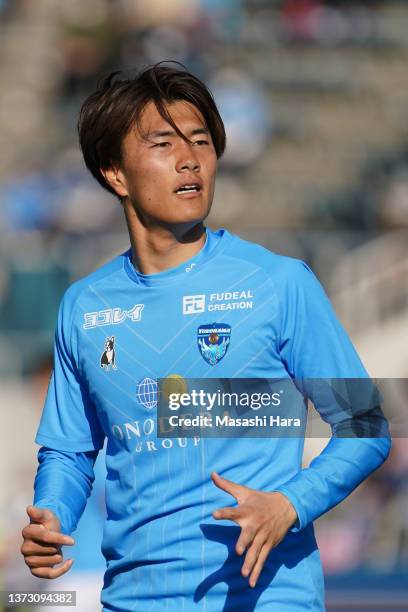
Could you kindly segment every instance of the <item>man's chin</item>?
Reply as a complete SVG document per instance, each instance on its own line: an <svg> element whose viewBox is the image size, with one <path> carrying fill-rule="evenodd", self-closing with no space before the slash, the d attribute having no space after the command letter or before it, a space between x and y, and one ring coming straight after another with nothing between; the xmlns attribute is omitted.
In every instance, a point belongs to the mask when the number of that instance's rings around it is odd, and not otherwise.
<svg viewBox="0 0 408 612"><path fill-rule="evenodd" d="M167 218L167 223L174 225L189 225L193 227L195 225L203 222L207 217L210 211L210 206L204 210L202 209L200 210L180 211L179 214L174 214L169 218Z"/></svg>
<svg viewBox="0 0 408 612"><path fill-rule="evenodd" d="M191 230L196 227L197 228L203 224L204 218L196 218L192 219L180 219L170 220L164 223L163 225L168 227L169 229L181 231L185 233Z"/></svg>

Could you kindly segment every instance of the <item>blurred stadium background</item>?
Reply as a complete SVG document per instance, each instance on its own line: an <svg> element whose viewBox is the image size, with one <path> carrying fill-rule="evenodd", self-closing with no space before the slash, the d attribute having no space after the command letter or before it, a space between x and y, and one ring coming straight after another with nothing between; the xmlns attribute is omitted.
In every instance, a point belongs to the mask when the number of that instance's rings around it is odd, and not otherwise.
<svg viewBox="0 0 408 612"><path fill-rule="evenodd" d="M0 0L0 315L0 394L3 418L0 452L0 589L78 589L78 612L97 610L103 567L99 551L103 513L103 462L99 462L96 490L78 530L74 567L63 581L42 582L31 577L20 555L21 529L26 522L25 506L31 502L37 450L33 441L50 372L53 334L59 300L68 284L128 247L127 233L119 204L86 174L76 141L76 119L81 103L100 77L115 69L134 69L165 59L178 59L210 85L226 123L229 149L220 167L215 203L208 225L225 227L276 251L305 259L319 276L372 376L405 379L408 374L408 2L401 0L69 0ZM326 574L328 610L408 610L408 446L404 438L398 438L387 464L340 506L315 524ZM323 440L308 440L304 462L320 451Z"/></svg>

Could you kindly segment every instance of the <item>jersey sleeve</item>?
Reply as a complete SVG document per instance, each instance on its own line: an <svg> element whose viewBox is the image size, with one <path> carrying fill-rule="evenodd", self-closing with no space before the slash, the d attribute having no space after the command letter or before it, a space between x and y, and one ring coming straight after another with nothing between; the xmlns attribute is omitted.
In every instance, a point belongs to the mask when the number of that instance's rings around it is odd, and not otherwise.
<svg viewBox="0 0 408 612"><path fill-rule="evenodd" d="M368 379L368 375L350 339L338 319L320 283L307 265L299 260L294 260L288 281L280 287L280 305L281 319L279 340L281 357L290 376L299 380L313 379L314 387L320 378L323 389L328 379L339 379L340 386L349 379ZM288 497L298 514L298 519L291 531L298 531L340 502L356 488L365 478L382 464L388 456L391 444L386 420L378 406L367 412L368 430L376 433L361 435L361 421L365 419L364 410L357 411L359 433L352 435L355 430L350 424L350 411L335 410L324 401L325 394L316 393L313 398L314 406L324 420L331 425L333 435L321 454L312 461L309 467L302 469L288 482L276 489ZM352 417L356 406L350 405ZM343 435L336 435L336 430L343 431ZM342 419L346 427L342 429ZM368 388L361 384L361 389ZM375 425L372 429L373 416Z"/></svg>
<svg viewBox="0 0 408 612"><path fill-rule="evenodd" d="M92 402L85 382L78 368L78 352L75 331L74 306L69 289L64 296L60 306L55 336L54 351L54 366L49 385L43 412L35 440L37 444L56 450L78 452L97 450L102 448L105 436L98 419L95 407Z"/></svg>
<svg viewBox="0 0 408 612"><path fill-rule="evenodd" d="M281 320L279 345L281 356L290 375L294 378L302 379L309 378L367 378L368 374L346 332L339 321L323 288L307 264L299 260L293 260L288 279L279 292Z"/></svg>
<svg viewBox="0 0 408 612"><path fill-rule="evenodd" d="M34 505L41 508L48 508L59 518L62 532L69 535L76 529L78 522L85 508L87 500L91 492L95 476L93 468L98 454L98 450L86 452L69 452L41 447L38 453L38 467L34 485Z"/></svg>

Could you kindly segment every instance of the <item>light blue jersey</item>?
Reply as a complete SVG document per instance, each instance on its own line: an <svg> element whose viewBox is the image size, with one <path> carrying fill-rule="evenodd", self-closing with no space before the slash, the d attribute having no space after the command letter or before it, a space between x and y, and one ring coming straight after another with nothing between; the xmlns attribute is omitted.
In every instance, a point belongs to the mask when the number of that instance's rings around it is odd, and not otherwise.
<svg viewBox="0 0 408 612"><path fill-rule="evenodd" d="M275 254L222 230L215 232L207 228L207 242L198 254L178 267L153 275L140 274L132 264L130 250L67 289L61 305L56 334L55 365L36 441L42 445L34 504L53 509L61 519L65 534L74 530L90 490L94 457L107 438L106 520L102 547L107 563L102 599L104 611L256 611L296 612L324 610L323 576L312 521L344 498L388 456L389 438L333 439L308 469L301 469L303 442L302 438L226 439L156 437L155 380L173 374L194 378L364 377L368 376L316 277L302 261ZM300 518L280 545L272 550L254 590L240 574L243 559L234 552L240 529L234 522L213 520L212 512L219 507L234 505L234 499L211 483L212 470L233 481L263 491L281 490L292 502ZM227 330L228 342L212 359L205 351L205 327Z"/></svg>

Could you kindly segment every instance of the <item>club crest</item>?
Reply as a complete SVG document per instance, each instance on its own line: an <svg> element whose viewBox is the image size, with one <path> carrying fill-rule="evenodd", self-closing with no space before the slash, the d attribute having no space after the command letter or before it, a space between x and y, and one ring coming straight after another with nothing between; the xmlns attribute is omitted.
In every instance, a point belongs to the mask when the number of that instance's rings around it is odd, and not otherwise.
<svg viewBox="0 0 408 612"><path fill-rule="evenodd" d="M211 324L199 326L197 332L197 339L199 351L206 362L213 366L217 364L226 354L230 342L231 330L231 326L227 324L221 324L213 323Z"/></svg>

